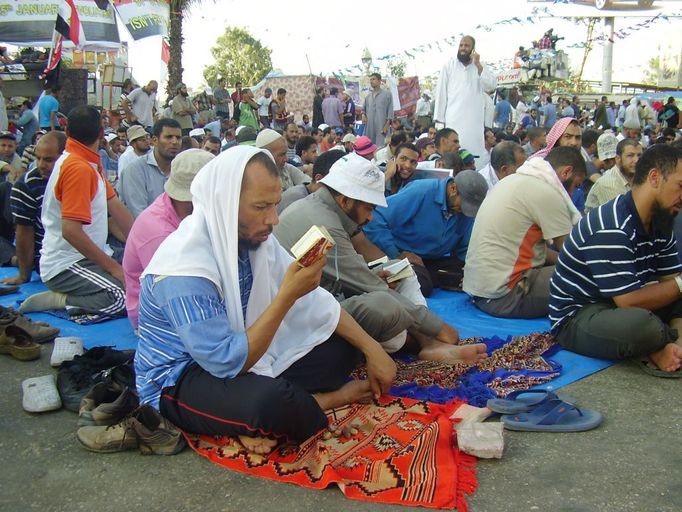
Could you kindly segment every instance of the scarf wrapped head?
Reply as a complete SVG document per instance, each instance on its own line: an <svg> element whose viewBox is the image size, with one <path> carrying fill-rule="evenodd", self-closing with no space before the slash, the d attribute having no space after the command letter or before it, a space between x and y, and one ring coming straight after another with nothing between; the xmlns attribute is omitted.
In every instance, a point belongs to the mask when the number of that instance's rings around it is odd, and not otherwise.
<svg viewBox="0 0 682 512"><path fill-rule="evenodd" d="M547 134L546 141L546 147L533 154L530 158L537 157L545 158L558 142L568 127L573 122L578 122L574 117L563 117L556 122Z"/></svg>
<svg viewBox="0 0 682 512"><path fill-rule="evenodd" d="M191 184L193 213L184 219L176 231L167 237L158 249L142 275L199 277L211 280L223 298L227 316L233 331L242 332L256 321L277 295L281 281L293 259L272 235L256 249L249 252L253 281L245 316L241 306L238 261L238 219L242 180L248 162L257 154L262 152L273 158L268 151L248 146L236 146L220 154L201 169ZM268 350L250 371L262 375L277 376L319 344L327 340L335 330L340 316L340 306L333 296L320 287L299 299L289 311L276 333Z"/></svg>

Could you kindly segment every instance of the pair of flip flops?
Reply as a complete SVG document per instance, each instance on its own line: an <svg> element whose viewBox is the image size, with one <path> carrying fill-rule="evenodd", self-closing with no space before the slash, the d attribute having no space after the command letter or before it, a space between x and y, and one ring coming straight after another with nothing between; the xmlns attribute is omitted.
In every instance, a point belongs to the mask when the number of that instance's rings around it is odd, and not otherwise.
<svg viewBox="0 0 682 512"><path fill-rule="evenodd" d="M505 399L489 399L486 406L493 411L503 414L501 419L506 429L521 431L552 432L577 432L590 430L595 428L601 424L603 420L602 414L594 410L578 408L569 397L561 397L550 391L544 390L521 390L510 393Z"/></svg>

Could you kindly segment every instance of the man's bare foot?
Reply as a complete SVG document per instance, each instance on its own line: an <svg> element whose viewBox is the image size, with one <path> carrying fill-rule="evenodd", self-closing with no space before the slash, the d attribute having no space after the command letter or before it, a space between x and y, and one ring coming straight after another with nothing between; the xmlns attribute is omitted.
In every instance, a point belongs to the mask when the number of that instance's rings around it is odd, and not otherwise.
<svg viewBox="0 0 682 512"><path fill-rule="evenodd" d="M277 444L276 440L263 437L238 436L239 440L246 450L257 454L264 455L269 454Z"/></svg>
<svg viewBox="0 0 682 512"><path fill-rule="evenodd" d="M357 402L365 403L371 400L372 396L369 380L352 380L337 390L330 392L313 394L313 398L317 401L322 410L327 410Z"/></svg>
<svg viewBox="0 0 682 512"><path fill-rule="evenodd" d="M427 360L452 364L462 363L467 364L478 364L487 358L486 347L483 343L467 345L451 345L434 340L430 343L424 344L418 355L419 360Z"/></svg>
<svg viewBox="0 0 682 512"><path fill-rule="evenodd" d="M662 349L650 354L649 358L653 364L663 371L670 372L677 371L682 365L682 347L675 343L669 343Z"/></svg>
<svg viewBox="0 0 682 512"><path fill-rule="evenodd" d="M446 323L444 325L436 336L437 340L447 344L454 345L459 344L459 334L457 330L453 327Z"/></svg>

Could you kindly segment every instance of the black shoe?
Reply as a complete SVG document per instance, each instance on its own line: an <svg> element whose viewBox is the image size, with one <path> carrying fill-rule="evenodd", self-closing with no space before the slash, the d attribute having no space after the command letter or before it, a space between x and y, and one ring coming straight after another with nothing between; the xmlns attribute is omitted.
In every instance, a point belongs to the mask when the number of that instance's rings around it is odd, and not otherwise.
<svg viewBox="0 0 682 512"><path fill-rule="evenodd" d="M135 382L133 366L134 350L126 350L122 351L116 350L111 347L96 347L87 351L81 356L76 356L73 360L62 363L59 369L57 379L57 385L64 407L69 410L78 413L82 399L98 381L117 385L121 391L125 386L135 389Z"/></svg>

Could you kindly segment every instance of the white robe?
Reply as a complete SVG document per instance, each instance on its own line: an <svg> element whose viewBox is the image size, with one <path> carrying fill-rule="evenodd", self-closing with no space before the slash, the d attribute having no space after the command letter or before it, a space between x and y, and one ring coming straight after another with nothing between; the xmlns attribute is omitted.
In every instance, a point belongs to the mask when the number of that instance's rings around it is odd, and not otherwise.
<svg viewBox="0 0 682 512"><path fill-rule="evenodd" d="M480 77L476 67L473 63L465 66L454 56L442 69L438 82L435 97L435 110L434 119L457 131L461 147L476 155L483 155L485 151L484 138L484 91L494 90L497 85L496 78L484 64ZM486 164L476 163L479 168Z"/></svg>

